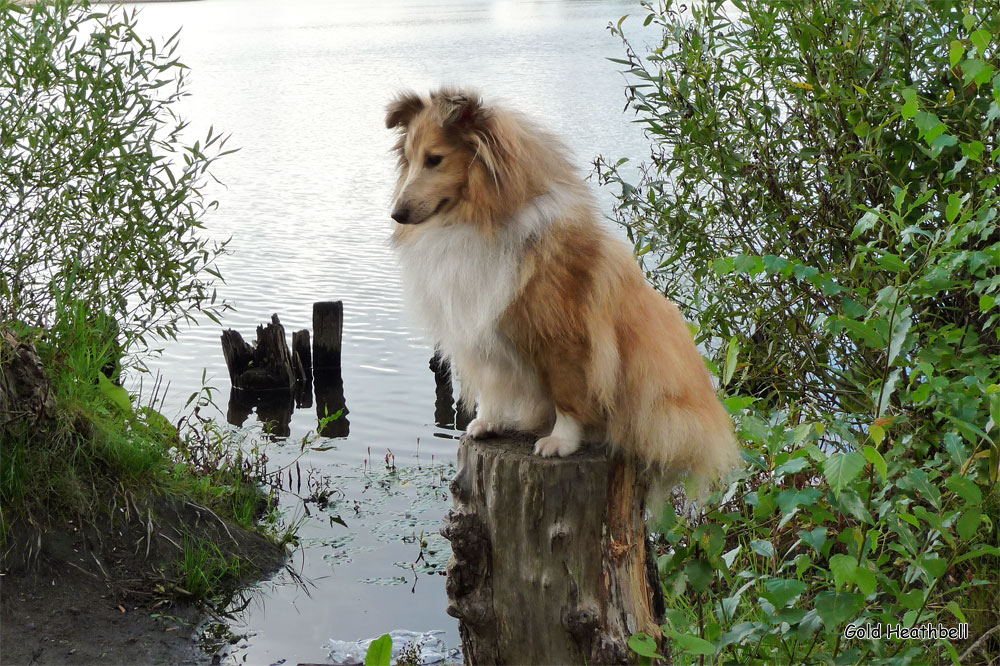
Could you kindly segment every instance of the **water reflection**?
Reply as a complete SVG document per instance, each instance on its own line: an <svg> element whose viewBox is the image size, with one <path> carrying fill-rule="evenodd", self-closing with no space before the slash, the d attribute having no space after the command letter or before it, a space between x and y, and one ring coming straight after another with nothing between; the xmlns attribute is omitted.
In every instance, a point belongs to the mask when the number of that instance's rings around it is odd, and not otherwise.
<svg viewBox="0 0 1000 666"><path fill-rule="evenodd" d="M316 403L316 412L319 423L323 425L319 431L320 435L331 438L348 437L350 429L350 424L347 418L348 410L346 404L343 381L340 368L335 366L330 368L314 368L314 376ZM332 420L327 420L339 412L341 414Z"/></svg>
<svg viewBox="0 0 1000 666"><path fill-rule="evenodd" d="M454 399L454 391L450 366L447 360L442 357L436 350L429 363L429 367L434 375L435 385L435 400L434 423L438 428L453 430L465 430L474 415L474 410L463 403ZM442 433L441 437L451 437Z"/></svg>
<svg viewBox="0 0 1000 666"><path fill-rule="evenodd" d="M230 392L226 417L229 424L242 428L252 413L256 412L257 420L272 438L288 438L291 434L291 421L295 409L310 409L313 405L313 387L315 391L315 401L317 421L321 426L318 431L321 436L332 438L346 438L351 434L342 376L339 368L314 369L315 374L313 382L298 382L293 392L282 389L260 390L250 390L233 387Z"/></svg>
<svg viewBox="0 0 1000 666"><path fill-rule="evenodd" d="M226 417L229 424L242 428L251 415L256 411L257 421L272 438L290 437L292 415L296 409L309 409L315 403L317 421L320 425L317 434L330 438L347 438L351 432L341 370L337 365L329 368L313 368L313 381L298 381L293 392L280 389L254 390L231 387ZM428 364L435 381L435 396L433 422L437 427L451 431L464 431L474 416L474 407L455 399L451 370L448 361L435 352ZM440 437L454 438L453 434L439 433Z"/></svg>
<svg viewBox="0 0 1000 666"><path fill-rule="evenodd" d="M289 437L291 431L290 426L292 414L294 410L293 393L285 390L253 391L231 387L227 413L227 422L238 427L242 427L255 409L257 414L257 422L261 423L263 430L273 438Z"/></svg>

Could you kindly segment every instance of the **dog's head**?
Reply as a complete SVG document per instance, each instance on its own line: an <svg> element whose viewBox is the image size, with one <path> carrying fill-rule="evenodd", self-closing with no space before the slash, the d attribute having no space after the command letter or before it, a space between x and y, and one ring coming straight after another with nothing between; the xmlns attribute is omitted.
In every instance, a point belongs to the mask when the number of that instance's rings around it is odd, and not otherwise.
<svg viewBox="0 0 1000 666"><path fill-rule="evenodd" d="M518 148L517 134L508 127L503 114L484 106L476 92L444 89L426 97L404 92L387 107L386 126L401 132L395 148L399 159L399 177L396 188L392 217L399 224L416 225L437 219L459 218L471 221L488 220L503 213L500 201L511 198L506 190L517 180L514 166Z"/></svg>

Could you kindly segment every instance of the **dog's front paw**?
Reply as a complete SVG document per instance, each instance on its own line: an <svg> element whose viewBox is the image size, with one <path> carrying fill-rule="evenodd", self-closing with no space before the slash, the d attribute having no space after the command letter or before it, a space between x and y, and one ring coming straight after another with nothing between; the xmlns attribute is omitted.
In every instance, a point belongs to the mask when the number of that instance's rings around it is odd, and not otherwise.
<svg viewBox="0 0 1000 666"><path fill-rule="evenodd" d="M568 456L576 452L580 447L580 441L554 436L548 436L537 440L534 450L534 453L543 457L563 457Z"/></svg>
<svg viewBox="0 0 1000 666"><path fill-rule="evenodd" d="M495 436L498 431L496 424L490 423L481 418L476 418L467 425L466 432L474 439L481 439Z"/></svg>

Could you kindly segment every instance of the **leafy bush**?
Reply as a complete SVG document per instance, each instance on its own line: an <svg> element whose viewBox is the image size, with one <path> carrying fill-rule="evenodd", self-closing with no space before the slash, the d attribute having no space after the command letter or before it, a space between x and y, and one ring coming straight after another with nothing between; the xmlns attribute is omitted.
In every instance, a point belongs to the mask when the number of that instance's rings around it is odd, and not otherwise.
<svg viewBox="0 0 1000 666"><path fill-rule="evenodd" d="M997 480L1000 463L1000 231L999 227L1000 5L948 0L745 0L697 2L688 15L672 0L648 9L646 23L662 26L663 44L641 57L624 37L630 100L655 147L634 184L617 163L599 162L602 181L622 188L616 214L631 236L649 278L690 313L728 391L727 407L738 417L747 465L696 516L665 512L660 568L671 609L664 629L684 664L697 658L745 663L925 663L1000 658L1000 503ZM969 622L969 640L904 640L886 635L889 626L957 625ZM848 626L882 628L882 636L847 637ZM656 646L639 638L633 646L648 654Z"/></svg>
<svg viewBox="0 0 1000 666"><path fill-rule="evenodd" d="M215 203L204 200L201 190L213 161L223 153L225 138L210 131L206 139L187 146L180 137L186 125L172 110L184 93L184 65L173 57L176 35L160 45L137 35L135 14L122 10L109 15L66 0L22 6L9 0L0 0L0 311L0 325L26 324L42 330L63 346L79 346L73 336L80 331L79 318L109 317L117 326L111 337L127 351L175 333L178 323L201 311L214 319L222 306L215 304L213 261L224 247L199 236L202 214Z"/></svg>
<svg viewBox="0 0 1000 666"><path fill-rule="evenodd" d="M184 66L173 56L177 34L161 44L138 36L135 13L118 9L111 15L68 0L26 5L0 0L0 443L0 545L18 524L39 527L74 518L104 524L108 512L153 492L200 502L249 527L272 505L273 495L261 496L262 484L273 490L265 452L253 445L242 451L230 435L196 415L210 401L210 387L192 397L195 412L178 430L158 412L159 386L150 395L134 397L112 380L125 351L137 362L154 338L174 336L179 323L201 312L214 320L225 306L215 301L213 262L225 247L201 236L202 217L213 205L201 193L214 160L225 154L225 138L210 130L206 140L189 145L182 138L186 125L173 111L184 92ZM33 415L4 380L11 357L22 344L35 347L46 378L34 388L54 398L55 409Z"/></svg>

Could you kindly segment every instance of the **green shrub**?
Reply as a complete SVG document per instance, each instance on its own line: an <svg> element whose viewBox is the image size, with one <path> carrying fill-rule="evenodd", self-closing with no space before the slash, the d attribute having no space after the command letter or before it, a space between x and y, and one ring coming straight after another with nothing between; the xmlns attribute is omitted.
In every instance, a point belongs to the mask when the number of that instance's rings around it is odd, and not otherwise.
<svg viewBox="0 0 1000 666"><path fill-rule="evenodd" d="M670 609L664 630L683 664L700 659L722 663L975 663L1000 657L1000 602L1000 501L996 476L1000 467L1000 229L997 222L1000 169L1000 5L944 0L709 0L695 3L688 14L669 0L648 10L647 22L662 27L663 43L642 56L625 40L630 100L655 149L634 183L617 162L597 165L603 181L622 188L616 214L631 236L649 278L682 306L699 327L698 337L719 370L745 445L745 468L694 517L666 510L660 566ZM885 636L889 625L960 624L970 623L969 640L901 640ZM845 638L847 626L882 626L882 638ZM648 652L652 645L638 638L633 646Z"/></svg>
<svg viewBox="0 0 1000 666"><path fill-rule="evenodd" d="M118 384L122 364L139 363L154 339L174 336L179 323L202 313L215 321L225 306L216 302L213 281L219 277L212 264L225 247L204 238L201 219L216 203L206 201L202 192L214 160L225 154L225 138L211 130L205 140L186 143L185 123L174 111L184 93L186 67L174 57L177 34L162 43L139 36L134 12L117 9L100 11L66 0L26 5L0 0L0 379L11 350L26 342L35 345L57 407L43 418L27 417L0 381L0 543L18 521L36 527L78 517L97 522L120 501L155 493L183 496L202 503L250 527L273 498L262 494L266 456L256 447L243 454L228 433L189 416L181 432L156 411L158 394L134 397ZM207 386L192 408L206 407Z"/></svg>
<svg viewBox="0 0 1000 666"><path fill-rule="evenodd" d="M181 137L187 124L174 114L175 103L184 95L184 65L173 56L177 35L160 44L138 36L134 14L124 10L94 11L84 4L61 0L25 6L6 0L0 0L0 315L0 326L30 326L47 331L48 338L65 349L80 348L75 336L101 318L115 322L102 345L121 357L121 350L140 351L154 339L174 335L179 322L192 319L199 310L214 320L222 306L215 303L213 262L224 247L199 236L203 213L216 204L203 199L202 189L212 162L223 153L224 138L210 130L206 139L187 145Z"/></svg>

